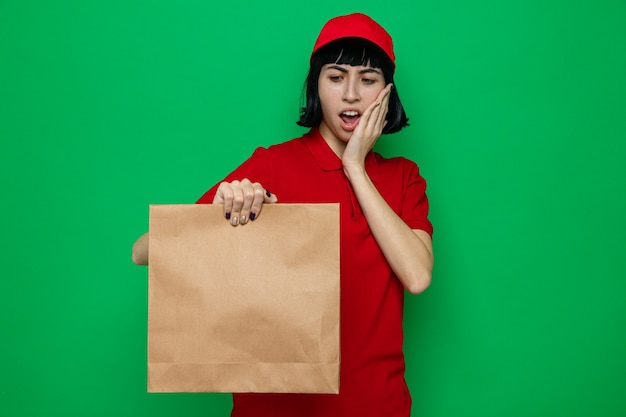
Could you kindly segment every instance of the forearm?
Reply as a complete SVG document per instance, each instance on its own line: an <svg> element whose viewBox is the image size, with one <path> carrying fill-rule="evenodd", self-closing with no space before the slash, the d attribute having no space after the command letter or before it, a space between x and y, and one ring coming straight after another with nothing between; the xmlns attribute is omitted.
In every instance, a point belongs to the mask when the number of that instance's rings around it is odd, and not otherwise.
<svg viewBox="0 0 626 417"><path fill-rule="evenodd" d="M148 265L148 260L149 248L148 244L149 240L149 233L145 233L137 239L133 246L132 251L132 259L135 264L140 265Z"/></svg>
<svg viewBox="0 0 626 417"><path fill-rule="evenodd" d="M420 293L428 287L431 281L433 262L432 243L429 234L420 230L412 230L391 208L382 197L367 175L362 166L344 168L353 188L373 235L392 269L407 290L414 294Z"/></svg>

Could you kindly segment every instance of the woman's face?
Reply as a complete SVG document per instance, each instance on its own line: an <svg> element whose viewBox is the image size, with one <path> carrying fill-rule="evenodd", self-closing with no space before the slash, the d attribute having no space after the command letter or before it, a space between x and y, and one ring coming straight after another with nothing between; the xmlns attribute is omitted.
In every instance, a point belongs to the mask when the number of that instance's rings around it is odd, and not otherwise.
<svg viewBox="0 0 626 417"><path fill-rule="evenodd" d="M331 64L323 65L318 81L318 90L322 111L322 119L319 128L322 135L334 149L334 145L345 146L359 122L361 116L365 111L375 100L385 85L384 77L381 69L367 66L354 66L346 64Z"/></svg>

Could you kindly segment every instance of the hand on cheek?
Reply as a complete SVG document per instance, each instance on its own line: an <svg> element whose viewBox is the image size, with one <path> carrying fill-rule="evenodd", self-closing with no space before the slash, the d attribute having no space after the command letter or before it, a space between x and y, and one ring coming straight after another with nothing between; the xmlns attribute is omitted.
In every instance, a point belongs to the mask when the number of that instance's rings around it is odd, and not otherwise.
<svg viewBox="0 0 626 417"><path fill-rule="evenodd" d="M388 84L379 94L362 115L358 125L355 129L347 145L342 158L343 164L363 163L367 154L373 147L378 139L381 135L383 129L387 123L386 118L388 110L389 97L392 84Z"/></svg>

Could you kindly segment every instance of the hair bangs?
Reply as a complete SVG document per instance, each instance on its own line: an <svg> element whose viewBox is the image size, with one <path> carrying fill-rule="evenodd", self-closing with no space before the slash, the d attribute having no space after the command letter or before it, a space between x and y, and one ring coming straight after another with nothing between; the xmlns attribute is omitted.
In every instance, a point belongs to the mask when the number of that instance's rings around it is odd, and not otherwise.
<svg viewBox="0 0 626 417"><path fill-rule="evenodd" d="M331 63L342 65L361 66L366 66L376 68L386 69L390 67L393 68L393 65L380 48L369 42L357 39L351 40L344 39L327 45L316 53L319 63L323 65Z"/></svg>

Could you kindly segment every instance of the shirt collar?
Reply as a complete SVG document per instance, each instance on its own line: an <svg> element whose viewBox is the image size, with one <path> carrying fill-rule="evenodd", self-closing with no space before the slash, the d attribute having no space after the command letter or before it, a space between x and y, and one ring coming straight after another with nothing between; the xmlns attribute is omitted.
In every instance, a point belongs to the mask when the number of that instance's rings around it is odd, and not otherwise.
<svg viewBox="0 0 626 417"><path fill-rule="evenodd" d="M314 127L303 136L304 142L320 168L325 171L330 171L343 170L343 166L341 160L334 152L323 138L317 127ZM366 172L375 183L378 180L379 172L379 167L376 153L371 151L366 155L365 164Z"/></svg>

